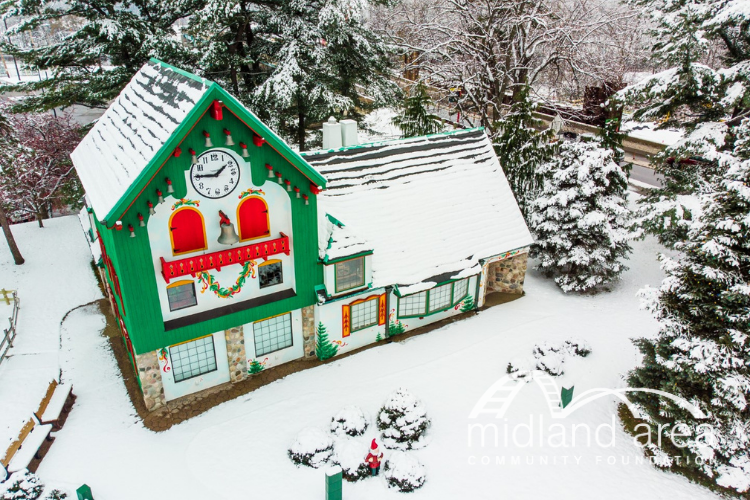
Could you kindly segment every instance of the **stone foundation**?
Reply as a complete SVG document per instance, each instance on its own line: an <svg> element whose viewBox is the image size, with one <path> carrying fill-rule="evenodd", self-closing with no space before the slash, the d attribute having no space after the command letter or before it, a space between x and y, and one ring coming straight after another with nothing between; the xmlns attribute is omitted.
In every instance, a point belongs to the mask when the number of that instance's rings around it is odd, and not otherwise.
<svg viewBox="0 0 750 500"><path fill-rule="evenodd" d="M523 253L500 261L494 262L489 264L487 285L487 293L498 292L516 294L522 294L525 276L527 269L528 253Z"/></svg>
<svg viewBox="0 0 750 500"><path fill-rule="evenodd" d="M247 378L248 372L243 328L241 325L225 331L225 335L230 378L231 383L237 383Z"/></svg>
<svg viewBox="0 0 750 500"><path fill-rule="evenodd" d="M165 399L161 374L157 357L156 350L142 354L136 355L136 364L138 368L138 374L145 403L148 410L152 411L165 406Z"/></svg>
<svg viewBox="0 0 750 500"><path fill-rule="evenodd" d="M301 309L302 315L303 340L304 352L304 359L315 359L316 326L315 323L314 306L310 305Z"/></svg>

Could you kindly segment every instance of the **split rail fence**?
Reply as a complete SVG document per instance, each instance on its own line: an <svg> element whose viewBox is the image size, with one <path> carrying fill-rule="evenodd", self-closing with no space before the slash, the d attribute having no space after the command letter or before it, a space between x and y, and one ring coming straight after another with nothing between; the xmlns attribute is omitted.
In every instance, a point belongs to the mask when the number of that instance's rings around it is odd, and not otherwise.
<svg viewBox="0 0 750 500"><path fill-rule="evenodd" d="M20 299L18 298L17 291L12 290L0 289L0 301L5 302L6 305L12 305L12 311L9 320L9 324L8 328L3 328L2 335L0 338L0 365L6 357L8 350L11 348L17 332L16 328L18 317L18 312L20 304Z"/></svg>

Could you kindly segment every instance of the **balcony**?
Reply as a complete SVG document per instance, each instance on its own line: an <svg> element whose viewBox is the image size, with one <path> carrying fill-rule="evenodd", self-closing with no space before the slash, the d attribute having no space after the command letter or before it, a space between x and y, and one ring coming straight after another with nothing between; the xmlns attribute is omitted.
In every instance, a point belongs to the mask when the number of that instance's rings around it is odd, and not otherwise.
<svg viewBox="0 0 750 500"><path fill-rule="evenodd" d="M214 269L220 271L222 267L235 264L243 264L248 261L262 258L266 261L270 256L281 254L289 255L290 251L289 242L289 237L281 232L280 237L275 239L215 252L180 259L172 261L167 261L161 256L162 275L168 284L171 280L183 276L190 275L194 277L197 273Z"/></svg>

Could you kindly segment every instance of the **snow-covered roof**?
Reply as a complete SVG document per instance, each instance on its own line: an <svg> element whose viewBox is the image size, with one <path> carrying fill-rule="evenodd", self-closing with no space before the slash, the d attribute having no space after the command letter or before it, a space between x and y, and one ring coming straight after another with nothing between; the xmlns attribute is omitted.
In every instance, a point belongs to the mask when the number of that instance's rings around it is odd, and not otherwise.
<svg viewBox="0 0 750 500"><path fill-rule="evenodd" d="M369 252L373 250L367 241L350 228L331 215L321 211L319 213L319 248L320 258L327 262L333 260L358 254L365 252Z"/></svg>
<svg viewBox="0 0 750 500"><path fill-rule="evenodd" d="M334 230L334 240L329 249L331 231L322 231L320 254L330 256L353 253L348 242L356 241L357 248L373 250L373 287L398 284L402 293L410 293L437 281L468 276L480 271L479 259L531 245L532 239L490 142L481 128L367 145L333 151L324 151L304 154L304 158L328 179L327 189L318 196L319 209L341 221L353 236L338 239Z"/></svg>
<svg viewBox="0 0 750 500"><path fill-rule="evenodd" d="M210 82L177 70L152 60L141 68L70 156L98 218L103 219L119 201L208 89Z"/></svg>

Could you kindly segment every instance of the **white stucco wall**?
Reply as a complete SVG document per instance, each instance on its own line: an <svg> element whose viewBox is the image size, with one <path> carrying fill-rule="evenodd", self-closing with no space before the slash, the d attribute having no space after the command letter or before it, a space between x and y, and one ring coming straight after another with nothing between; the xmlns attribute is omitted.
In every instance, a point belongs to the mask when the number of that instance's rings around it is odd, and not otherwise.
<svg viewBox="0 0 750 500"><path fill-rule="evenodd" d="M227 149L215 148L235 158L240 166L240 177L237 187L224 198L213 200L202 197L195 191L189 179L190 170L185 172L188 189L186 199L199 201L198 210L203 214L206 230L207 250L173 256L170 237L169 220L174 211L172 207L177 200L167 196L164 203L155 205L156 214L149 219L147 227L151 249L162 315L165 321L195 314L240 301L262 296L295 287L294 262L294 236L292 232L292 219L291 202L285 187L273 182L267 182L261 187L253 185L249 165L246 159ZM198 305L170 312L167 296L167 284L162 275L161 256L168 262L190 257L199 257L205 254L279 238L282 232L290 237L290 255L280 254L268 258L282 260L283 283L261 289L257 277L248 276L240 292L229 298L221 298L208 289L201 293L203 286L199 280L189 275L171 279L170 284L184 280L194 281ZM221 244L216 240L220 237L219 210L223 211L230 219L238 233L237 208L241 201L239 194L250 188L263 190L263 194L253 194L263 198L269 207L270 236L238 243L231 246ZM215 269L208 271L223 289L234 286L243 267L239 264L223 266L220 271ZM264 262L262 258L257 261L258 266Z"/></svg>
<svg viewBox="0 0 750 500"><path fill-rule="evenodd" d="M257 360L264 368L268 368L282 364L300 358L304 357L304 352L302 328L302 317L301 310L296 310L291 312L292 335L293 345L289 347L260 356L256 356L253 323L249 323L243 326L246 353L248 368L253 360Z"/></svg>

